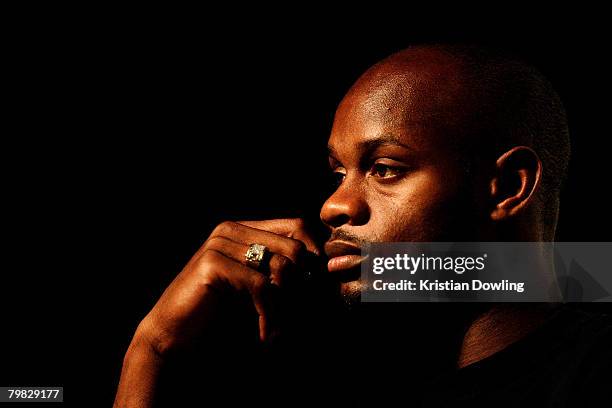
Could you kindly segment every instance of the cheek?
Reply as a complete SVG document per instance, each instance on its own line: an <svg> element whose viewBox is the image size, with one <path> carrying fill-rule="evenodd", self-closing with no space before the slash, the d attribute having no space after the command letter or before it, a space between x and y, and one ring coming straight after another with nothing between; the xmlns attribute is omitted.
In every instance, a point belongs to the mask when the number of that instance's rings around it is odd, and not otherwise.
<svg viewBox="0 0 612 408"><path fill-rule="evenodd" d="M457 218L457 214L453 214L455 209L459 207L457 204L458 198L457 180L450 179L442 174L434 171L421 171L411 175L400 183L383 191L372 192L370 196L371 222L376 241L437 241L450 232L452 220Z"/></svg>

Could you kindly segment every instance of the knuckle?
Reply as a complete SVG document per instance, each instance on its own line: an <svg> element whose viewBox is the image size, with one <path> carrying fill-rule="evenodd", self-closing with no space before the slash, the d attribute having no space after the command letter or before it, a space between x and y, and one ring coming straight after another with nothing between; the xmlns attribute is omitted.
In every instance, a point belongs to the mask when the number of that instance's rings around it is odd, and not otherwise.
<svg viewBox="0 0 612 408"><path fill-rule="evenodd" d="M254 294L261 294L265 288L265 287L267 283L267 278L264 276L260 274L254 274L250 277L251 281L251 290L252 290Z"/></svg>
<svg viewBox="0 0 612 408"><path fill-rule="evenodd" d="M217 225L214 229L211 235L211 237L227 235L230 231L233 231L236 227L236 223L231 221L224 221Z"/></svg>
<svg viewBox="0 0 612 408"><path fill-rule="evenodd" d="M220 248L224 245L227 240L225 237L218 235L214 236L212 236L208 239L204 245L204 249L205 251L209 249L216 249Z"/></svg>
<svg viewBox="0 0 612 408"><path fill-rule="evenodd" d="M302 241L296 240L292 240L290 244L289 250L289 254L291 259L296 260L300 259L303 254L306 250L306 246Z"/></svg>
<svg viewBox="0 0 612 408"><path fill-rule="evenodd" d="M292 218L294 219L290 219L290 221L295 229L302 229L305 227L305 223L303 219L301 218Z"/></svg>
<svg viewBox="0 0 612 408"><path fill-rule="evenodd" d="M293 238L305 229L305 223L303 219L301 218L293 218L289 219L285 219L288 225L289 235L289 237Z"/></svg>
<svg viewBox="0 0 612 408"><path fill-rule="evenodd" d="M270 263L272 271L273 270L280 271L284 271L291 268L293 264L293 262L288 258L282 255L276 254L274 254L271 259Z"/></svg>
<svg viewBox="0 0 612 408"><path fill-rule="evenodd" d="M281 255L277 255L271 262L270 275L270 282L275 285L279 286L283 286L286 280L291 278L292 271L294 270L294 263L290 259L286 257Z"/></svg>
<svg viewBox="0 0 612 408"><path fill-rule="evenodd" d="M201 256L197 259L195 263L195 267L200 273L205 274L211 273L215 268L215 266L219 263L221 254L214 249L206 249Z"/></svg>

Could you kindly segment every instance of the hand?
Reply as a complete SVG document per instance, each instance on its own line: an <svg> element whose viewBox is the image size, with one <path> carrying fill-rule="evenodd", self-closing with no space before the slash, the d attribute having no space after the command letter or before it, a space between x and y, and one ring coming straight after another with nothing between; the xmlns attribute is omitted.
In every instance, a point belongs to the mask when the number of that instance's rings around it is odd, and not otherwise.
<svg viewBox="0 0 612 408"><path fill-rule="evenodd" d="M215 318L223 315L223 300L230 295L241 294L251 299L259 319L259 336L262 341L267 340L275 329L273 294L276 289L282 288L298 274L309 252L318 255L322 252L306 231L302 219L278 219L266 221L225 222L216 227L210 236L165 291L157 303L140 324L124 360L124 365L115 404L122 407L147 406L151 404L158 371L162 362L170 352L183 348L193 341L197 335L210 327ZM265 245L270 253L265 274L248 266L245 260L245 253L251 243Z"/></svg>
<svg viewBox="0 0 612 408"><path fill-rule="evenodd" d="M261 340L266 340L274 328L274 314L271 294L274 290L273 285L282 288L284 283L292 278L291 274L299 274L299 266L303 264L307 250L319 255L320 251L312 239L305 231L303 222L299 219L280 219L268 221L225 222L216 227L210 236L181 272L165 291L157 303L140 325L141 332L161 355L187 343L211 322L224 295L234 291L251 297L259 318L259 330ZM251 242L266 246L272 255L268 259L269 277L248 266L245 261L245 254Z"/></svg>

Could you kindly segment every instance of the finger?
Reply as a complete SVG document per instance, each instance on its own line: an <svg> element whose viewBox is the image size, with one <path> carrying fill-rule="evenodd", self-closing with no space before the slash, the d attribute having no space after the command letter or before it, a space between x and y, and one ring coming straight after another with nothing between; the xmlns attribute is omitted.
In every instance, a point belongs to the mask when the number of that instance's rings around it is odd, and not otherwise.
<svg viewBox="0 0 612 408"><path fill-rule="evenodd" d="M225 222L216 227L204 246L212 239L219 236L228 238L234 241L247 245L254 243L260 244L266 246L270 251L284 256L290 259L296 264L302 264L307 252L307 248L302 241L267 231L254 228L234 222Z"/></svg>
<svg viewBox="0 0 612 408"><path fill-rule="evenodd" d="M290 281L293 275L297 274L297 269L294 263L288 257L275 253L270 253L262 262L261 268L255 270L270 277L270 281L275 285L282 286L284 282ZM246 260L245 254L250 246L242 244L225 237L217 236L207 241L206 245L206 249L217 251L238 262L248 267L250 267Z"/></svg>
<svg viewBox="0 0 612 408"><path fill-rule="evenodd" d="M198 261L195 269L204 271L213 269L219 279L234 290L241 292L249 293L250 295L259 320L260 340L265 341L268 339L271 332L277 328L276 309L274 291L269 281L264 275L260 274L225 255L215 250L207 250Z"/></svg>
<svg viewBox="0 0 612 408"><path fill-rule="evenodd" d="M318 255L322 253L321 248L308 232L303 219L299 218L294 218L292 219L278 219L259 221L238 221L239 224L262 230L268 231L291 238L302 241L306 246L307 250Z"/></svg>

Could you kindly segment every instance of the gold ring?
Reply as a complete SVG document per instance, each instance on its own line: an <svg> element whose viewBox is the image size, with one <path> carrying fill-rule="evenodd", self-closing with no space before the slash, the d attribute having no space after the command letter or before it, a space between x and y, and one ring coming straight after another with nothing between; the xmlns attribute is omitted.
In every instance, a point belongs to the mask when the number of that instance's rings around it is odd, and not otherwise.
<svg viewBox="0 0 612 408"><path fill-rule="evenodd" d="M247 265L255 269L259 269L266 253L267 249L264 245L254 243L249 246L245 254L245 258Z"/></svg>

